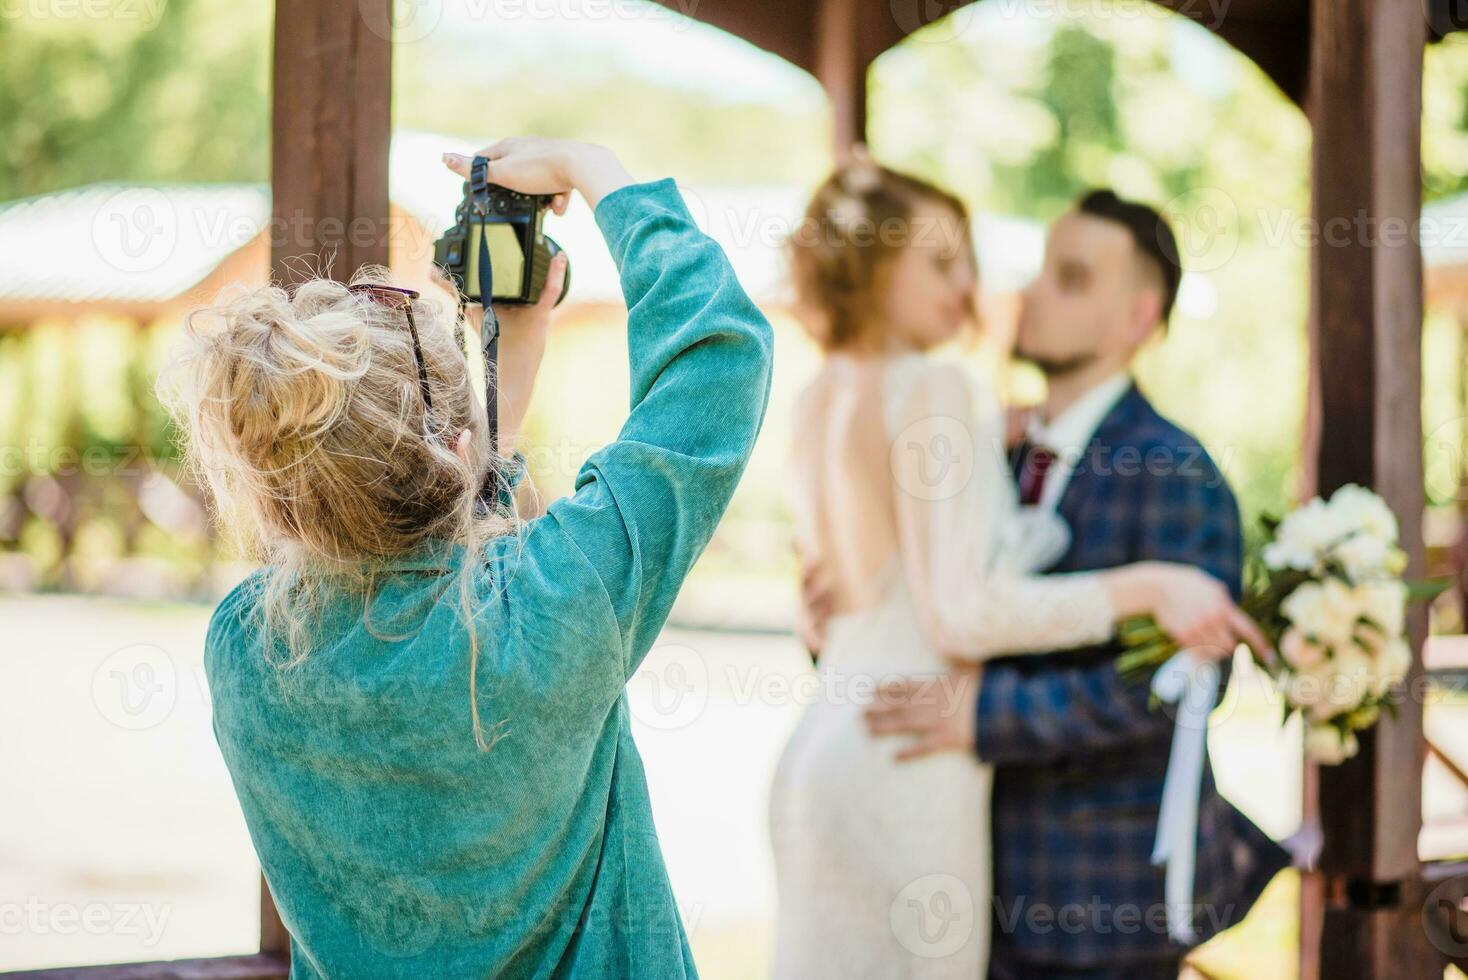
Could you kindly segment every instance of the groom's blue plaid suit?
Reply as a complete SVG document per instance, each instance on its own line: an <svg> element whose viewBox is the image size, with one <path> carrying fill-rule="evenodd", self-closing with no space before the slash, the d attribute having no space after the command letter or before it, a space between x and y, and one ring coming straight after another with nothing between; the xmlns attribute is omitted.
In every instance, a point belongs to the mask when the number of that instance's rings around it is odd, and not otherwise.
<svg viewBox="0 0 1468 980"><path fill-rule="evenodd" d="M977 748L981 758L997 765L993 802L996 930L996 954L1019 958L1028 966L1098 966L1179 957L1183 950L1169 941L1164 913L1163 874L1150 860L1173 729L1169 713L1149 709L1147 684L1123 681L1114 668L1115 647L995 660L986 665L977 712ZM1238 595L1241 587L1242 538L1237 504L1221 473L1196 440L1159 415L1134 386L1103 420L1063 494L1058 509L1073 531L1072 545L1052 572L1095 570L1150 559L1187 563L1211 572ZM1211 771L1205 768L1199 817L1194 923L1201 941L1239 921L1286 859L1283 851L1217 793Z"/></svg>

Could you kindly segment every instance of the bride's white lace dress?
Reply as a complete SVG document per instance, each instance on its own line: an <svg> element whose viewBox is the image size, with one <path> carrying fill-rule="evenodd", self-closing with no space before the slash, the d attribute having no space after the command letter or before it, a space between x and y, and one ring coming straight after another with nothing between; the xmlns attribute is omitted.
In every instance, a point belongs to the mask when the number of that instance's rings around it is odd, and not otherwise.
<svg viewBox="0 0 1468 980"><path fill-rule="evenodd" d="M946 675L952 665L945 654L977 661L987 656L1059 649L1102 641L1113 631L1113 613L1103 589L1090 574L1034 576L1065 550L1068 532L1057 516L1019 507L1004 457L1002 415L991 391L974 389L959 370L918 354L877 360L833 357L801 399L792 464L793 500L801 549L833 574L842 611L830 621L819 664L821 698L807 708L779 763L770 805L779 897L776 978L981 978L986 970L991 912L990 801L992 771L973 756L949 752L899 764L892 759L901 742L868 736L861 715L883 679L916 674Z"/></svg>

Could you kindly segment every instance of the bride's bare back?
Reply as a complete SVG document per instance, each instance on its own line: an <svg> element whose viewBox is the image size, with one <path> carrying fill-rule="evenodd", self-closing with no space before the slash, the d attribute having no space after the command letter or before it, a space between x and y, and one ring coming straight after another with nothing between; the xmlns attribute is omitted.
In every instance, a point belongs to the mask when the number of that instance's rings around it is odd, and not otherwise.
<svg viewBox="0 0 1468 980"><path fill-rule="evenodd" d="M804 560L819 564L830 583L837 615L868 608L881 600L899 551L883 393L886 359L837 354L827 357L824 367L803 393L797 406L792 447L793 504L797 539Z"/></svg>
<svg viewBox="0 0 1468 980"><path fill-rule="evenodd" d="M902 583L931 648L951 657L975 660L998 653L1040 651L1100 641L1110 634L1112 615L1105 591L1091 574L1034 577L1065 549L1065 525L1051 513L1020 512L1005 468L999 408L990 388L975 390L958 367L912 353L894 357L831 355L798 402L791 472L797 541L804 560L819 567L832 592L833 616L873 609Z"/></svg>

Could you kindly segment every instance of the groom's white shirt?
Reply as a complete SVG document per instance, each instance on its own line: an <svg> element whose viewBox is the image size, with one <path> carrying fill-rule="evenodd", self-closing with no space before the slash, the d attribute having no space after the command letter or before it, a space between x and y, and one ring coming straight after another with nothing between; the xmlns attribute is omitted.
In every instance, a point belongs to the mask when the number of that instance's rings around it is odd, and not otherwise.
<svg viewBox="0 0 1468 980"><path fill-rule="evenodd" d="M1027 435L1030 444L1051 450L1058 456L1046 477L1039 503L1040 508L1055 510L1078 462L1102 422L1132 385L1130 372L1122 371L1096 384L1072 405L1050 422L1042 421L1038 415L1031 417Z"/></svg>

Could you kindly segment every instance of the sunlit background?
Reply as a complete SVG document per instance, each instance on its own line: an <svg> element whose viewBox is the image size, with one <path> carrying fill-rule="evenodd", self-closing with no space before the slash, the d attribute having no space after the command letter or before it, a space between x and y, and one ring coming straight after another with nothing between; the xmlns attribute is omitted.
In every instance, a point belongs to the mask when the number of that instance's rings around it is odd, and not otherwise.
<svg viewBox="0 0 1468 980"><path fill-rule="evenodd" d="M96 6L21 2L0 8L0 710L0 908L41 910L0 919L0 967L215 955L256 947L258 870L209 727L199 652L211 603L249 569L211 533L199 493L178 470L174 438L152 394L153 378L184 310L231 280L263 280L268 270L271 4L209 0L118 0ZM777 370L768 423L736 500L632 692L664 847L701 972L710 977L763 976L771 952L775 911L764 811L774 761L801 708L787 686L810 668L789 632L796 590L783 476L793 397L818 362L790 315L781 240L832 163L829 105L813 77L737 39L637 0L481 2L403 5L395 42L392 169L394 275L421 282L433 236L449 224L459 185L436 158L509 133L565 136L611 144L638 177L673 176L777 328ZM1249 61L1202 28L1142 2L977 4L914 34L874 65L869 130L874 157L949 187L976 213L988 339L954 354L977 370L995 370L1015 291L1038 264L1045 224L1082 190L1101 183L1163 207L1178 225L1188 274L1170 335L1143 356L1140 383L1161 409L1201 435L1237 489L1250 526L1296 496L1305 399L1310 130L1304 115ZM1445 556L1460 536L1468 260L1468 187L1468 47L1458 36L1427 50L1424 138L1429 311L1423 340L1431 553ZM533 477L546 496L566 491L583 457L615 434L627 409L624 315L614 273L584 206L547 228L572 253L576 282L554 334L529 428ZM1218 718L1213 754L1223 790L1277 837L1292 832L1300 814L1298 743L1246 672ZM1200 963L1215 977L1293 976L1296 883L1282 875L1245 929L1203 953ZM1425 851L1468 851L1468 796L1435 760L1427 768ZM139 199L157 202L165 248L142 227L134 249L109 233ZM1039 379L1014 369L999 380L1018 399L1038 397ZM1439 632L1461 631L1455 597L1436 610ZM1427 726L1450 726L1462 703L1430 706ZM101 905L97 929L64 912Z"/></svg>

